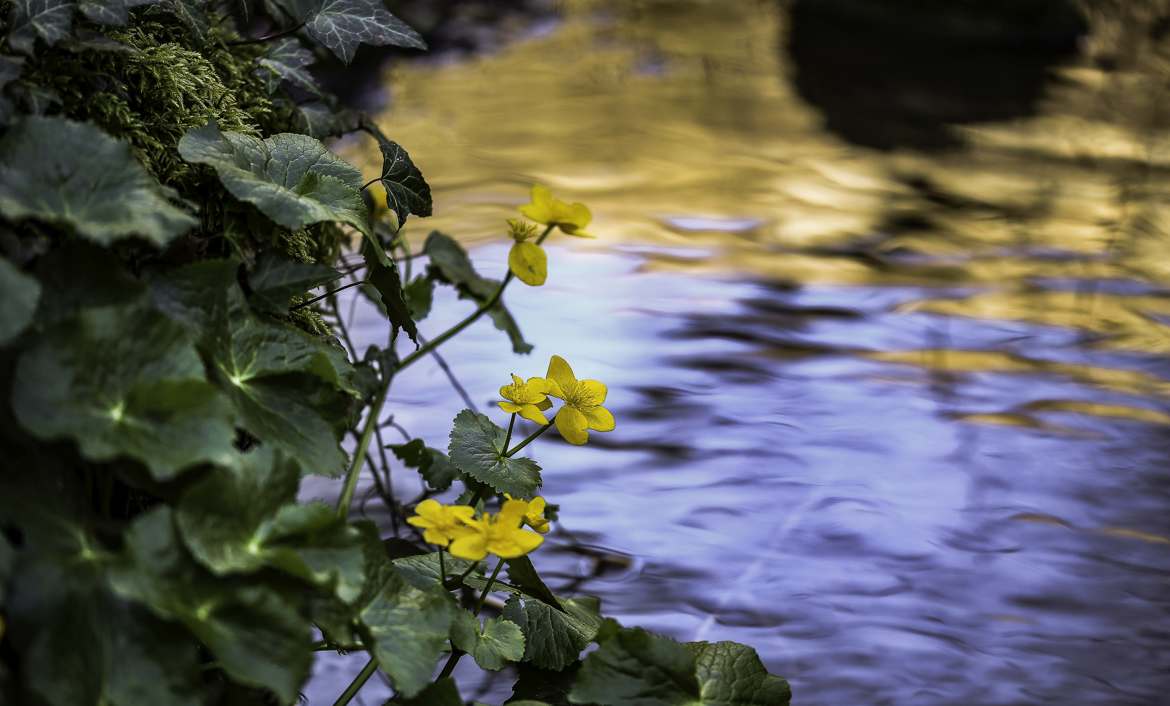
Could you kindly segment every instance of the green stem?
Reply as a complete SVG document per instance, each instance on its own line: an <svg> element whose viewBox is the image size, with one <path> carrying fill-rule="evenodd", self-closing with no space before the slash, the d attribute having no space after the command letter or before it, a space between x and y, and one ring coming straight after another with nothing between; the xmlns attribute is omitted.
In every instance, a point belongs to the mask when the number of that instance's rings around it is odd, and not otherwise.
<svg viewBox="0 0 1170 706"><path fill-rule="evenodd" d="M298 304L289 308L289 312L294 311L310 306L315 303L350 288L364 284L367 280L358 280L329 291L312 299Z"/></svg>
<svg viewBox="0 0 1170 706"><path fill-rule="evenodd" d="M356 488L359 472L364 462L371 439L387 395L391 380L387 379L382 385L376 398L370 409L350 466L348 470L342 492L338 500L335 511L338 517L343 520L347 517L350 505Z"/></svg>
<svg viewBox="0 0 1170 706"><path fill-rule="evenodd" d="M509 269L500 285L491 297L466 318L401 360L397 370L402 370L462 331L499 302L504 290L515 276ZM549 224L535 242L540 245L553 230L554 226Z"/></svg>
<svg viewBox="0 0 1170 706"><path fill-rule="evenodd" d="M546 431L553 426L556 415L549 419L549 424L543 426L520 442L513 448L505 453L505 457L510 457L535 440ZM505 443L505 448L508 446Z"/></svg>
<svg viewBox="0 0 1170 706"><path fill-rule="evenodd" d="M473 615L478 616L482 609L497 577L505 562L501 557L486 584L475 609ZM452 672L460 659L465 653L457 648L454 648L447 662L438 676L437 680L441 680L449 676Z"/></svg>
<svg viewBox="0 0 1170 706"><path fill-rule="evenodd" d="M367 188L381 179L380 175L371 180L364 184L361 188L363 190Z"/></svg>
<svg viewBox="0 0 1170 706"><path fill-rule="evenodd" d="M295 33L305 26L305 20L293 27L270 35L252 39L231 41L226 43L227 46L240 46L267 42L288 36Z"/></svg>
<svg viewBox="0 0 1170 706"><path fill-rule="evenodd" d="M441 586L446 587L447 583L444 557L445 553L443 547L439 547L439 566L440 570Z"/></svg>
<svg viewBox="0 0 1170 706"><path fill-rule="evenodd" d="M504 450L508 448L512 436L516 418L516 413L512 413L510 418L509 425L507 429L505 441L503 445Z"/></svg>
<svg viewBox="0 0 1170 706"><path fill-rule="evenodd" d="M376 660L370 659L350 684L334 703L334 706L346 706L353 698L375 672L377 668Z"/></svg>

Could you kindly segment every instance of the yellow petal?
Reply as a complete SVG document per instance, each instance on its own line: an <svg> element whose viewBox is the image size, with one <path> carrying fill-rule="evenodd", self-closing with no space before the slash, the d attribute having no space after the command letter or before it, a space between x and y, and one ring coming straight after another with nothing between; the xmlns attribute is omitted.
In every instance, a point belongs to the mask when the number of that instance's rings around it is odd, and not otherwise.
<svg viewBox="0 0 1170 706"><path fill-rule="evenodd" d="M521 214L530 219L539 223L548 224L553 221L553 208L551 192L547 188L540 185L533 185L531 193L532 202L519 208Z"/></svg>
<svg viewBox="0 0 1170 706"><path fill-rule="evenodd" d="M612 431L615 427L615 421L613 416L606 408L599 406L583 408L580 410L587 420L589 428L594 430L603 432Z"/></svg>
<svg viewBox="0 0 1170 706"><path fill-rule="evenodd" d="M522 406L519 412L520 416L530 421L544 426L549 423L546 417L541 412L537 405L533 404L527 404Z"/></svg>
<svg viewBox="0 0 1170 706"><path fill-rule="evenodd" d="M561 357L557 355L553 355L550 360L546 377L548 379L555 383L557 387L557 391L547 393L557 397L564 398L565 391L573 389L576 385L576 378L569 364Z"/></svg>
<svg viewBox="0 0 1170 706"><path fill-rule="evenodd" d="M576 445L584 445L588 439L588 421L584 415L574 407L565 406L558 413L555 418L557 428L563 438L570 443Z"/></svg>
<svg viewBox="0 0 1170 706"><path fill-rule="evenodd" d="M567 233L572 234L582 230L588 226L591 221L591 214L589 209L583 203L572 203L565 210L564 221L561 225L561 229Z"/></svg>
<svg viewBox="0 0 1170 706"><path fill-rule="evenodd" d="M530 377L527 382L527 385L533 390L543 394L547 394L550 387L549 381L545 378L541 377Z"/></svg>
<svg viewBox="0 0 1170 706"><path fill-rule="evenodd" d="M604 404L607 394L607 387L599 381L590 379L579 381L576 391L577 395L575 399L580 401L583 406L594 406Z"/></svg>
<svg viewBox="0 0 1170 706"><path fill-rule="evenodd" d="M511 377L514 385L518 387L522 386L524 383L523 379L515 373L511 373Z"/></svg>
<svg viewBox="0 0 1170 706"><path fill-rule="evenodd" d="M517 242L511 248L508 259L509 267L513 274L524 283L533 286L542 286L547 279L547 255L541 247L533 243L523 242Z"/></svg>
<svg viewBox="0 0 1170 706"><path fill-rule="evenodd" d="M464 559L475 561L483 559L487 554L486 539L483 534L477 532L457 539L450 544L448 551L454 556Z"/></svg>
<svg viewBox="0 0 1170 706"><path fill-rule="evenodd" d="M542 544L545 538L540 535L532 532L517 529L491 543L490 549L493 553L502 558L515 558L529 553Z"/></svg>
<svg viewBox="0 0 1170 706"><path fill-rule="evenodd" d="M441 519L443 505L434 499L428 499L419 503L415 509L416 514L422 517L432 521Z"/></svg>
<svg viewBox="0 0 1170 706"><path fill-rule="evenodd" d="M508 413L518 413L522 411L522 406L511 402L501 401L497 403L500 408L504 411Z"/></svg>
<svg viewBox="0 0 1170 706"><path fill-rule="evenodd" d="M457 521L466 521L471 519L474 515L475 509L470 506L464 505L449 506L449 511Z"/></svg>
<svg viewBox="0 0 1170 706"><path fill-rule="evenodd" d="M543 411L550 409L552 407L552 403L547 397L535 404L538 410Z"/></svg>
<svg viewBox="0 0 1170 706"><path fill-rule="evenodd" d="M528 508L528 501L517 499L509 499L504 502L498 515L498 522L511 527L519 527Z"/></svg>
<svg viewBox="0 0 1170 706"><path fill-rule="evenodd" d="M546 500L542 496L538 496L531 501L530 500L528 507L529 513L533 513L537 516L542 516L547 504Z"/></svg>
<svg viewBox="0 0 1170 706"><path fill-rule="evenodd" d="M562 224L559 227L561 231L568 235L580 238L595 239L599 237L594 234L586 232L583 230L577 229L570 226L566 226Z"/></svg>
<svg viewBox="0 0 1170 706"><path fill-rule="evenodd" d="M424 540L428 543L440 546L447 546L450 541L449 535L439 530L432 528L428 528L424 530Z"/></svg>

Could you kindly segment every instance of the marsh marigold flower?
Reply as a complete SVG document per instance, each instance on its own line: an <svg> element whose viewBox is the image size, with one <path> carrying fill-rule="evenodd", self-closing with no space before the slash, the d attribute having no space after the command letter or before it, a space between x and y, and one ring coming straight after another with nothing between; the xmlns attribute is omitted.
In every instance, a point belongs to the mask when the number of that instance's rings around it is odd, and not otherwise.
<svg viewBox="0 0 1170 706"><path fill-rule="evenodd" d="M508 219L509 233L515 242L510 251L508 259L509 268L513 274L523 282L531 286L539 286L545 283L548 274L547 265L547 255L538 243L526 242L536 235L536 227L516 219Z"/></svg>
<svg viewBox="0 0 1170 706"><path fill-rule="evenodd" d="M520 207L520 212L528 218L539 223L557 227L566 234L582 237L595 237L583 231L591 221L591 213L583 203L570 203L554 198L549 189L540 185L533 185L531 193L532 202Z"/></svg>
<svg viewBox="0 0 1170 706"><path fill-rule="evenodd" d="M418 504L415 510L417 514L407 519L408 524L424 529L424 540L432 544L445 547L452 541L472 531L466 523L472 520L474 513L474 508L464 505L444 505L433 499L427 499Z"/></svg>
<svg viewBox="0 0 1170 706"><path fill-rule="evenodd" d="M576 445L586 444L589 430L605 432L615 429L614 416L602 406L606 399L607 389L603 383L593 379L577 380L569 364L561 356L553 355L550 361L546 378L549 385L548 395L564 400L564 404L555 417L557 429L565 440Z"/></svg>
<svg viewBox="0 0 1170 706"><path fill-rule="evenodd" d="M549 409L552 405L547 396L549 389L548 381L543 378L533 377L526 382L517 375L512 374L513 384L500 387L499 393L505 400L498 403L499 407L506 412L518 414L524 418L542 425L550 423L541 411Z"/></svg>
<svg viewBox="0 0 1170 706"><path fill-rule="evenodd" d="M548 532L550 528L550 521L546 518L544 514L547 503L543 497L538 496L530 501L516 500L509 494L504 495L510 501L525 502L525 510L523 514L523 522L540 534L544 534Z"/></svg>
<svg viewBox="0 0 1170 706"><path fill-rule="evenodd" d="M474 561L482 560L489 552L503 558L514 558L528 554L542 544L545 539L541 535L524 529L522 524L529 504L519 500L506 500L498 514L484 513L481 518L474 518L466 521L470 532L452 541L448 549L453 556Z"/></svg>

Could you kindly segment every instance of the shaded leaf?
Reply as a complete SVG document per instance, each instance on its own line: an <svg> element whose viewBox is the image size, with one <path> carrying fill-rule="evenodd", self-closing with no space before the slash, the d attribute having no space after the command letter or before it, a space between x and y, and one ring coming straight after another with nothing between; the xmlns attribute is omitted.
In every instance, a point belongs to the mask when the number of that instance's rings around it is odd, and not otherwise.
<svg viewBox="0 0 1170 706"><path fill-rule="evenodd" d="M417 322L423 320L428 316L432 307L434 286L434 282L430 278L420 275L411 280L402 290L412 319Z"/></svg>
<svg viewBox="0 0 1170 706"><path fill-rule="evenodd" d="M232 259L212 259L195 262L178 268L150 273L148 277L150 298L154 306L174 320L186 326L198 335L214 322L224 292L235 290L239 261Z"/></svg>
<svg viewBox="0 0 1170 706"><path fill-rule="evenodd" d="M559 610L541 601L513 597L508 600L502 616L516 623L522 630L527 641L523 660L541 668L559 671L576 662L581 652L595 637L601 624L598 599L588 597L558 599L563 609Z"/></svg>
<svg viewBox="0 0 1170 706"><path fill-rule="evenodd" d="M510 699L506 702L507 706L520 706L528 704L545 704L549 706L569 706L568 696L581 663L577 662L560 671L544 670L527 663L517 664L517 680L514 684Z"/></svg>
<svg viewBox="0 0 1170 706"><path fill-rule="evenodd" d="M159 3L159 0L82 0L77 6L88 19L101 24L121 26L126 24L129 18L129 10L134 7Z"/></svg>
<svg viewBox="0 0 1170 706"><path fill-rule="evenodd" d="M224 461L231 457L234 432L230 410L223 396L205 378L203 365L185 328L162 315L141 305L90 309L55 327L19 358L12 403L20 424L42 440L75 439L85 457L98 462L129 455L145 464L157 479L168 479L196 463Z"/></svg>
<svg viewBox="0 0 1170 706"><path fill-rule="evenodd" d="M464 250L457 241L435 230L428 237L423 250L430 258L433 273L443 281L454 285L462 298L471 298L482 305L495 298L501 282L478 276ZM516 322L500 300L487 311L496 328L508 334L514 351L521 354L531 352L532 346L525 341Z"/></svg>
<svg viewBox="0 0 1170 706"><path fill-rule="evenodd" d="M520 589L526 594L542 601L559 610L563 609L558 599L547 586L540 577L528 556L522 556L505 560L510 583Z"/></svg>
<svg viewBox="0 0 1170 706"><path fill-rule="evenodd" d="M397 705L410 706L463 706L464 703L459 693L457 686L452 678L447 677L430 685L413 698L396 697L387 702L385 706Z"/></svg>
<svg viewBox="0 0 1170 706"><path fill-rule="evenodd" d="M74 11L74 0L13 0L8 21L9 26L8 43L14 49L25 54L32 54L36 38L42 39L47 45L51 46L68 35L71 28Z"/></svg>
<svg viewBox="0 0 1170 706"><path fill-rule="evenodd" d="M358 170L327 150L319 141L306 135L282 133L263 140L243 133L223 132L213 123L187 132L179 142L179 152L187 162L208 165L215 169L222 183L233 196L254 205L266 216L281 226L294 230L314 223L331 221L350 224L368 235L370 231L367 209L360 195L362 180Z"/></svg>
<svg viewBox="0 0 1170 706"><path fill-rule="evenodd" d="M0 259L0 345L6 344L22 332L30 323L36 310L42 288L36 279L22 272L6 259Z"/></svg>
<svg viewBox="0 0 1170 706"><path fill-rule="evenodd" d="M323 101L312 101L297 106L295 118L300 129L315 138L322 139L328 137L339 136L357 130L359 126L359 117L353 110L336 108Z"/></svg>
<svg viewBox="0 0 1170 706"><path fill-rule="evenodd" d="M221 668L235 680L245 684L269 689L285 703L293 702L307 677L312 658L309 626L286 596L259 582L241 584L218 580L205 573L183 550L178 540L170 508L160 507L140 516L126 533L125 562L118 567L114 579L115 588L121 595L144 604L161 617L182 622L215 656Z"/></svg>
<svg viewBox="0 0 1170 706"><path fill-rule="evenodd" d="M531 499L541 485L540 466L533 460L521 457L508 457L504 455L505 430L492 422L487 416L463 409L456 417L450 436L449 454L452 462L463 472L475 479L490 486L500 493L507 493L518 498Z"/></svg>
<svg viewBox="0 0 1170 706"><path fill-rule="evenodd" d="M270 93L275 93L281 82L285 81L303 91L317 97L321 96L322 92L314 76L308 69L315 61L315 56L294 37L286 37L272 43L259 63L264 70L261 74Z"/></svg>
<svg viewBox="0 0 1170 706"><path fill-rule="evenodd" d="M383 159L383 164L380 181L386 192L387 207L395 212L399 227L405 224L408 215L413 214L422 217L430 216L432 212L432 203L431 190L420 171L411 160L408 153L398 143L385 139L379 135L378 140Z"/></svg>
<svg viewBox="0 0 1170 706"><path fill-rule="evenodd" d="M256 265L248 275L248 284L251 290L250 301L259 308L268 311L282 313L287 312L290 299L307 291L336 280L341 277L341 273L323 264L298 262L267 251L257 259Z"/></svg>
<svg viewBox="0 0 1170 706"><path fill-rule="evenodd" d="M381 309L393 325L406 331L411 340L417 344L418 332L403 295L402 285L397 266L392 260L383 265L368 246L362 249L367 265L367 280L378 292Z"/></svg>
<svg viewBox="0 0 1170 706"><path fill-rule="evenodd" d="M768 673L754 649L746 645L728 641L714 643L702 642L685 643L696 658L696 673L700 686L701 703L707 706L781 706L790 702L791 690L786 680Z"/></svg>
<svg viewBox="0 0 1170 706"><path fill-rule="evenodd" d="M489 618L481 626L479 618L465 611L458 611L451 630L451 638L455 646L472 656L481 668L492 671L499 671L509 662L515 662L523 659L525 642L521 629L513 622L500 618Z"/></svg>
<svg viewBox="0 0 1170 706"><path fill-rule="evenodd" d="M437 491L447 490L459 475L459 471L445 453L437 449L426 447L424 442L420 439L414 439L406 444L394 445L389 445L395 456L402 460L406 466L417 469L429 487Z"/></svg>
<svg viewBox="0 0 1170 706"><path fill-rule="evenodd" d="M350 63L359 45L392 46L426 49L426 44L414 30L386 10L382 0L322 0L318 8L308 21L305 27L312 37L326 46L345 63Z"/></svg>
<svg viewBox="0 0 1170 706"><path fill-rule="evenodd" d="M169 203L158 184L133 157L127 144L110 137L93 125L54 117L27 117L7 132L0 142L0 212L12 219L32 218L70 226L79 234L104 245L132 236L141 237L160 247L197 224L197 220Z"/></svg>

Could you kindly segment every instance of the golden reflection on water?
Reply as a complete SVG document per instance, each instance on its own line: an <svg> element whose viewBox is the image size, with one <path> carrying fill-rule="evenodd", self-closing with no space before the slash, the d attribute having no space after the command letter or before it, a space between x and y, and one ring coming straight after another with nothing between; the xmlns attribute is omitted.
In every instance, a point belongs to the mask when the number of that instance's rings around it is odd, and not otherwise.
<svg viewBox="0 0 1170 706"><path fill-rule="evenodd" d="M528 185L537 181L592 208L599 242L571 246L607 248L619 243L699 248L703 257L652 255L646 267L694 274L734 274L803 284L919 286L927 293L901 310L1052 325L1086 332L1096 347L1160 354L1170 351L1170 300L1162 289L1170 280L1170 238L1166 232L1170 141L1163 104L1170 64L1158 45L1140 41L1142 14L1095 1L1084 57L1059 70L1036 117L961 129L965 148L941 154L874 151L848 144L823 128L820 113L797 96L784 50L788 16L783 2L616 2L564 0L560 22L487 56L397 65L387 77L395 100L379 122L409 150L433 186L436 217L408 226L416 243L433 227L472 241L504 238L504 222L527 197ZM1166 396L1167 382L1141 373L1020 358L999 352L943 351L884 352L873 357L937 369L1036 371L1068 376L1123 393ZM1167 423L1159 411L1079 406L1077 412ZM1039 410L1010 410L978 420L1028 424ZM1100 71L1091 59L1107 53L1116 70ZM1137 293L1101 285L1117 281L1140 284ZM365 145L348 156L360 162L377 154ZM380 165L368 160L362 168L373 176Z"/></svg>

